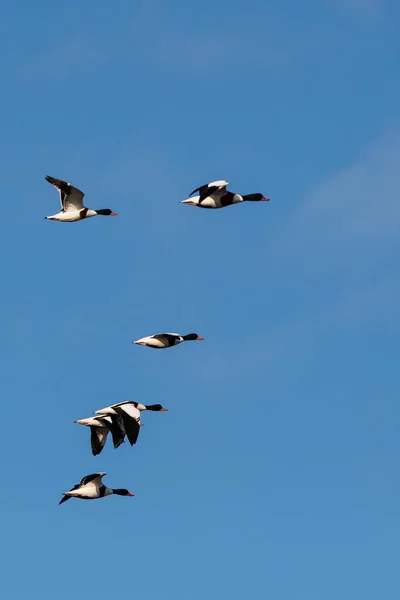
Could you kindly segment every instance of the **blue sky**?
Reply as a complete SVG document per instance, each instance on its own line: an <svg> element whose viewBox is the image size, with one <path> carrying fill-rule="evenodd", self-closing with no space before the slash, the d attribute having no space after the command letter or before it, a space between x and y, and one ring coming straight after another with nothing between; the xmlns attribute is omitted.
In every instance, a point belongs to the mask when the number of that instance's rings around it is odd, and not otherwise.
<svg viewBox="0 0 400 600"><path fill-rule="evenodd" d="M400 11L397 1L372 0L181 2L68 2L4 2L0 18L2 210L0 243L2 251L2 455L1 534L2 589L8 600L133 597L144 600L224 598L237 599L311 600L398 599L399 495L399 361L400 89L398 74ZM100 457L91 456L88 430L72 423L101 407L128 399L164 404L170 412L146 415L138 444L114 450L109 442ZM47 174L68 180L84 190L87 207L111 207L120 217L94 219L73 225L48 222L43 217L58 211L57 192L43 180ZM272 200L208 212L179 204L198 184L225 178L233 191L265 193ZM100 502L71 501L59 508L60 495L89 472L107 471L106 484L135 492L135 498L110 497ZM133 346L131 340L160 331L196 332L206 340L161 352Z"/></svg>

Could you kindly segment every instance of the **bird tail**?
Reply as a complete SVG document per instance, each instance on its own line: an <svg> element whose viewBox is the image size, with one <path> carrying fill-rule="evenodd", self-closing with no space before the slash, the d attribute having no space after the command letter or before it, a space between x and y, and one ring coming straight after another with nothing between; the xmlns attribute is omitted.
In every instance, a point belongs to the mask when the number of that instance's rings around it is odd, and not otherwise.
<svg viewBox="0 0 400 600"><path fill-rule="evenodd" d="M64 497L60 500L59 505L60 505L65 502L71 498L71 496L69 496L65 494L64 493Z"/></svg>

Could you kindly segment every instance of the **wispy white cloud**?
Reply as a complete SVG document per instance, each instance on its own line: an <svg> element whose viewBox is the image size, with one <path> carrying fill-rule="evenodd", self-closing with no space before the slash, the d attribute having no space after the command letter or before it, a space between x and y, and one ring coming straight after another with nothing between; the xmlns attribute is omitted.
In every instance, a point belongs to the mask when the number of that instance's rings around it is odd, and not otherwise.
<svg viewBox="0 0 400 600"><path fill-rule="evenodd" d="M379 321L380 326L392 329L395 323L399 323L399 301L398 257L400 253L400 204L398 200L400 185L400 172L398 168L398 157L400 153L400 124L396 122L362 153L352 166L332 175L329 179L318 186L305 200L282 236L283 260L295 263L299 282L304 281L305 289L319 281L319 289L316 300L310 300L310 310L322 311L333 327L363 326L368 327Z"/></svg>
<svg viewBox="0 0 400 600"><path fill-rule="evenodd" d="M400 204L399 200L400 174L398 159L400 152L400 123L394 123L355 160L353 165L334 173L306 196L290 221L277 228L275 239L271 241L276 262L274 278L281 271L289 279L288 283L276 280L280 286L287 285L288 293L304 300L291 315L274 318L273 324L263 325L261 334L246 336L244 344L234 345L229 353L217 351L215 355L209 354L205 371L216 385L227 377L238 381L245 373L250 377L262 373L264 377L297 353L300 360L304 355L304 347L311 356L328 333L355 328L375 332L392 332L400 329L400 281L398 275L398 259L400 255Z"/></svg>
<svg viewBox="0 0 400 600"><path fill-rule="evenodd" d="M297 251L304 254L314 253L320 261L324 255L329 264L335 265L337 257L345 255L350 261L352 248L361 262L372 253L385 251L393 237L397 239L400 223L400 204L398 200L398 191L400 187L400 172L398 168L398 158L400 150L400 124L395 122L356 160L354 165L332 174L326 181L318 185L303 202L286 229L284 239L296 244ZM367 256L364 252L366 246Z"/></svg>

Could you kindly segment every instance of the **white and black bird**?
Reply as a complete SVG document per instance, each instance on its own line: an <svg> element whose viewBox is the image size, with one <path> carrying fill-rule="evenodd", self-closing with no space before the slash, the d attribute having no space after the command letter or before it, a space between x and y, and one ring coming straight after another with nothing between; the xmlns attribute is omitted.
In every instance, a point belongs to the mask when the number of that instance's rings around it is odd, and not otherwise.
<svg viewBox="0 0 400 600"><path fill-rule="evenodd" d="M189 196L193 196L196 192L200 192L198 196L191 197L180 202L190 205L205 208L214 209L223 208L238 203L249 201L269 201L269 198L264 197L262 193L256 193L244 195L228 191L226 188L229 183L223 180L219 180L201 186L192 191Z"/></svg>
<svg viewBox="0 0 400 600"><path fill-rule="evenodd" d="M160 333L145 337L144 337L133 342L132 343L137 345L146 346L157 349L161 349L168 348L181 344L183 342L188 341L203 340L205 339L199 336L195 333L191 333L183 336L177 333Z"/></svg>
<svg viewBox="0 0 400 600"><path fill-rule="evenodd" d="M74 222L99 215L110 216L116 216L118 215L109 209L99 209L95 210L86 208L83 203L84 193L80 190L69 183L59 179L50 176L46 176L45 179L59 191L61 205L62 211L51 216L44 217L45 219L64 222Z"/></svg>
<svg viewBox="0 0 400 600"><path fill-rule="evenodd" d="M125 430L121 416L116 415L115 419L113 419L109 416L102 416L85 418L85 419L76 420L75 423L90 427L91 437L91 446L93 455L95 456L101 453L106 442L108 433L111 432L114 448L118 448L123 443L125 435Z"/></svg>
<svg viewBox="0 0 400 600"><path fill-rule="evenodd" d="M99 414L109 416L113 420L118 418L122 418L123 425L128 439L132 446L136 443L139 433L141 424L140 421L140 413L145 410L166 412L168 410L159 404L147 405L132 401L126 401L95 411L95 414Z"/></svg>
<svg viewBox="0 0 400 600"><path fill-rule="evenodd" d="M124 496L135 496L126 489L113 489L105 486L102 481L102 477L106 475L105 471L88 475L82 478L81 482L73 487L71 490L63 494L63 497L58 504L62 504L71 498L76 498L90 500L101 498L113 494Z"/></svg>

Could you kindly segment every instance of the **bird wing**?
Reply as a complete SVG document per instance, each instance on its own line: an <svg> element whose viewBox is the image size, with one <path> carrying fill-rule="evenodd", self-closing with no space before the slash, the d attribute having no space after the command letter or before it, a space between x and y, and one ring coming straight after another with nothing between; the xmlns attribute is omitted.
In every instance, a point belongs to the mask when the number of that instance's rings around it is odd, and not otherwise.
<svg viewBox="0 0 400 600"><path fill-rule="evenodd" d="M139 424L140 422L140 412L133 403L130 402L124 403L119 404L113 408L120 409L123 413L128 414L130 418L135 419Z"/></svg>
<svg viewBox="0 0 400 600"><path fill-rule="evenodd" d="M92 452L94 456L100 454L106 442L109 431L108 427L102 427L90 426L91 436L91 444Z"/></svg>
<svg viewBox="0 0 400 600"><path fill-rule="evenodd" d="M215 181L204 185L194 190L189 196L192 196L196 192L200 192L199 204L208 197L212 195L214 196L218 196L222 194L226 188L229 183L225 181L221 180L219 181Z"/></svg>
<svg viewBox="0 0 400 600"><path fill-rule="evenodd" d="M64 495L62 499L60 500L59 505L60 505L70 499L71 497L67 495Z"/></svg>
<svg viewBox="0 0 400 600"><path fill-rule="evenodd" d="M70 211L80 210L84 207L83 202L84 194L81 190L62 180L54 178L50 176L46 176L45 179L56 188L59 192L60 196L60 200L62 208L65 212Z"/></svg>
<svg viewBox="0 0 400 600"><path fill-rule="evenodd" d="M68 491L70 492L78 489L82 487L82 483L80 483L75 485Z"/></svg>
<svg viewBox="0 0 400 600"><path fill-rule="evenodd" d="M174 344L176 340L181 338L181 336L177 333L164 333L160 334L155 334L149 337L159 340L162 344L167 345L174 345Z"/></svg>
<svg viewBox="0 0 400 600"><path fill-rule="evenodd" d="M122 417L119 414L110 416L111 422L110 429L112 436L114 447L116 449L123 443L126 432L124 426Z"/></svg>
<svg viewBox="0 0 400 600"><path fill-rule="evenodd" d="M69 492L73 491L78 489L82 487L82 482L79 484L77 484L71 488L72 489L68 492L63 494L63 498L60 500L59 505L60 505L68 500L74 496L68 496Z"/></svg>
<svg viewBox="0 0 400 600"><path fill-rule="evenodd" d="M82 487L92 482L98 485L102 484L102 477L106 475L106 474L107 473L104 472L100 473L96 473L88 475L82 478L82 479L79 485L74 487L73 489L77 489L77 487Z"/></svg>
<svg viewBox="0 0 400 600"><path fill-rule="evenodd" d="M140 428L140 411L131 405L123 407L119 406L115 407L116 412L121 416L126 434L131 445L134 445L136 442L139 434Z"/></svg>

